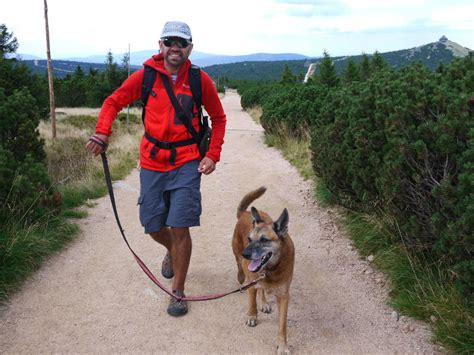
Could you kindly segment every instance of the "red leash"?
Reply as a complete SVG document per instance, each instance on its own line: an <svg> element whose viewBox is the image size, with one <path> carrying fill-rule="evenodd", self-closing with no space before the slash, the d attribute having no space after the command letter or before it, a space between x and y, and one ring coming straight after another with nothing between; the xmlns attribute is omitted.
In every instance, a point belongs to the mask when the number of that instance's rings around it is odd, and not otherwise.
<svg viewBox="0 0 474 355"><path fill-rule="evenodd" d="M256 284L265 277L264 273L257 278L246 285L242 286L235 290L228 292L214 295L202 296L180 297L174 294L161 284L158 280L145 264L134 251L131 247L125 235L119 219L112 184L110 172L107 159L105 152L104 151L101 155L104 171L105 178L111 202L116 221L122 236L127 246L133 255L138 264L144 272L150 279L152 282L169 295L179 300L188 301L202 301L218 299L231 294L244 291Z"/></svg>

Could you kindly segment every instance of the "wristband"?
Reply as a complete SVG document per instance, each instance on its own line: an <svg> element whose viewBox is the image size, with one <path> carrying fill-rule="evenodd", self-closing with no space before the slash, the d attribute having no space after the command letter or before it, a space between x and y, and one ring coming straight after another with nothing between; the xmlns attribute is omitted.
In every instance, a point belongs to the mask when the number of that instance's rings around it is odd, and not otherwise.
<svg viewBox="0 0 474 355"><path fill-rule="evenodd" d="M94 135L90 137L89 140L98 145L105 151L107 149L108 145L109 144L98 137Z"/></svg>

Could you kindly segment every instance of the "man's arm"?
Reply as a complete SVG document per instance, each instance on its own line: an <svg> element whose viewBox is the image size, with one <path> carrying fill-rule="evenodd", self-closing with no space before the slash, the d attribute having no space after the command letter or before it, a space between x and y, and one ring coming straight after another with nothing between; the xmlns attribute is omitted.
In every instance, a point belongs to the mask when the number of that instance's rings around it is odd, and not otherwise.
<svg viewBox="0 0 474 355"><path fill-rule="evenodd" d="M90 151L92 154L97 155L105 151L108 145L109 137L112 133L112 129L111 129L113 122L122 108L132 103L140 97L141 91L141 83L143 79L143 70L139 70L126 79L122 85L115 91L111 95L106 98L102 106L96 126L96 133L91 137L86 145L86 149Z"/></svg>
<svg viewBox="0 0 474 355"><path fill-rule="evenodd" d="M123 82L123 84L109 96L105 100L102 106L96 126L96 134L102 134L108 136L110 136L112 132L111 127L118 113L126 106L132 103L140 97L141 91L141 85L143 78L143 68L133 74Z"/></svg>
<svg viewBox="0 0 474 355"><path fill-rule="evenodd" d="M224 111L215 86L208 74L201 70L202 78L202 100L204 107L209 115L212 123L212 132L209 150L205 156L210 159L215 163L219 162L225 135L226 121L226 115Z"/></svg>

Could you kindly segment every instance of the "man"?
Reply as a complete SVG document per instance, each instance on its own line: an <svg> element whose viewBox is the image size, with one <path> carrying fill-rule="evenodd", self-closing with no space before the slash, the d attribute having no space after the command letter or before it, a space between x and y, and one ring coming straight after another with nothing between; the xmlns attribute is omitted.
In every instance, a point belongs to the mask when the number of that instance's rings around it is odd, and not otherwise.
<svg viewBox="0 0 474 355"><path fill-rule="evenodd" d="M193 137L176 113L166 90L160 73L165 74L171 84L172 90L182 108L192 117L192 124L196 131L200 131L198 109L194 103L189 80L189 70L191 63L188 59L193 47L191 32L187 24L175 21L165 23L159 42L160 53L143 63L157 71L156 79L144 110L144 123L145 133L140 146L140 196L138 200L140 207L140 219L145 231L157 242L166 247L167 253L162 264L162 275L168 278L173 278L172 290L175 295L183 298L187 272L191 257L192 245L189 227L200 225L201 203L200 184L201 174L207 175L213 172L219 160L225 132L226 118L215 87L211 79L205 72L201 71L202 103L212 121L212 135L209 148L205 156L201 157L196 142L186 143ZM95 155L102 153L107 145L113 121L122 108L140 98L144 73L144 68L134 73L110 96L104 101L96 127L96 134L92 136L85 147ZM172 297L167 312L173 316L180 316L188 313L187 303ZM183 142L187 145L177 146L172 149L166 146L170 142Z"/></svg>

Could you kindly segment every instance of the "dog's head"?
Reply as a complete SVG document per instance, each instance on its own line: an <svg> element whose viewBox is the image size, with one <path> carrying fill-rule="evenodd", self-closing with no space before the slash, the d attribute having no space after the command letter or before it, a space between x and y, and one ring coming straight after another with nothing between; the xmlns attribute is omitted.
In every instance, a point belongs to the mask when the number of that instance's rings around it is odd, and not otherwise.
<svg viewBox="0 0 474 355"><path fill-rule="evenodd" d="M279 218L274 222L268 223L263 220L256 209L252 206L251 211L253 222L253 228L248 238L249 245L243 251L242 256L246 259L251 261L248 267L249 272L258 272L265 269L270 269L279 262L280 256L281 245L288 232L288 224L289 218L287 209L285 208Z"/></svg>

